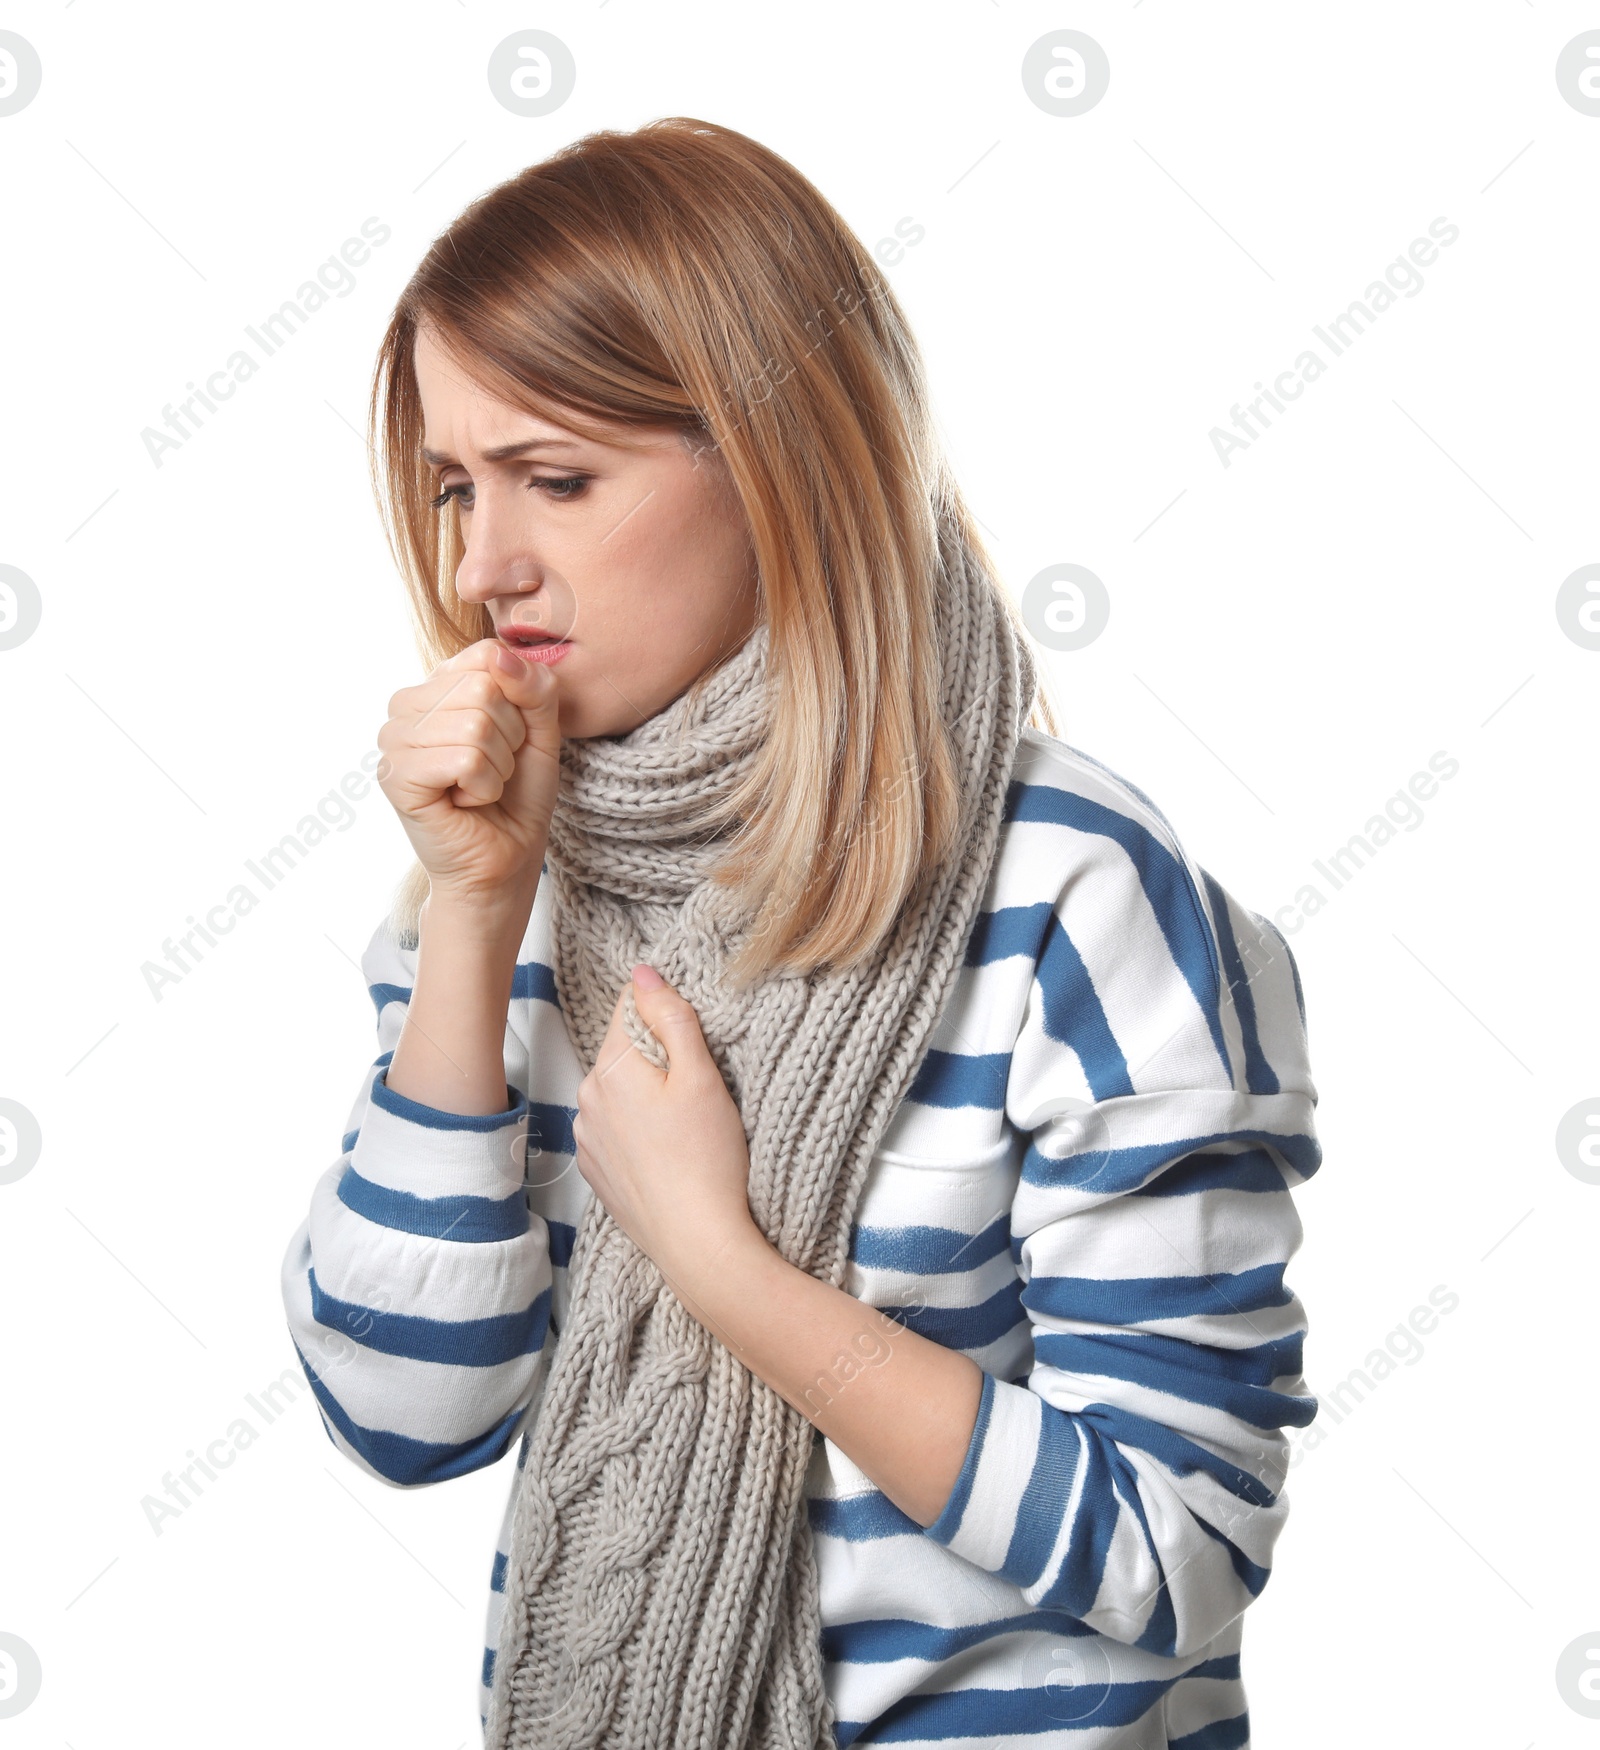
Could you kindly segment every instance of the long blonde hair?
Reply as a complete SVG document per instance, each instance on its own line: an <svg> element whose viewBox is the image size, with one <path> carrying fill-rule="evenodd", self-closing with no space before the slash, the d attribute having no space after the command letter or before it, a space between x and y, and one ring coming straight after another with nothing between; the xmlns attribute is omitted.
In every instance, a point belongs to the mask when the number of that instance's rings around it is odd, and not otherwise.
<svg viewBox="0 0 1600 1750"><path fill-rule="evenodd" d="M464 550L455 512L433 513L412 349L421 328L501 398L582 431L586 421L672 428L719 451L750 527L775 698L771 733L747 785L728 805L740 822L719 877L761 900L737 969L744 976L855 963L882 941L925 867L953 853L960 797L941 701L934 585L940 528L959 535L978 564L994 571L937 439L921 357L902 309L872 258L823 195L785 159L742 133L693 118L667 117L632 132L592 132L477 198L436 240L399 298L376 360L370 407L374 484L388 539L413 601L421 650L430 667L493 631L487 608L460 601L453 584ZM403 888L396 915L411 934L428 885L419 865ZM1056 735L1056 717L1042 686L1032 721Z"/></svg>

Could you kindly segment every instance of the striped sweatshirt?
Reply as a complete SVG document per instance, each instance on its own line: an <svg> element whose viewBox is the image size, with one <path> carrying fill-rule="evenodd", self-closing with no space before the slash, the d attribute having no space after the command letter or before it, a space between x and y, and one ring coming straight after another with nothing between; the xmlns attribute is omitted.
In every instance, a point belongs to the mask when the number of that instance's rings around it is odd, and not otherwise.
<svg viewBox="0 0 1600 1750"><path fill-rule="evenodd" d="M1242 1613L1263 1588L1286 1513L1287 1429L1307 1426L1319 1408L1302 1375L1303 1306L1284 1276L1302 1233L1291 1191L1319 1166L1301 979L1285 940L1191 860L1155 803L1095 758L1031 726L1020 740L998 850L949 1005L871 1164L851 1230L846 1291L979 1365L982 1396L962 1467L938 1518L926 1528L900 1511L832 1441L817 1432L806 1492L819 1572L823 1662L838 1742L962 1750L1238 1750L1250 1742L1240 1658ZM469 1117L426 1107L387 1088L385 1072L406 1016L416 957L381 926L364 959L381 1052L364 1076L338 1160L321 1174L282 1264L282 1290L292 1338L333 1446L364 1471L398 1488L420 1488L496 1462L517 1445L519 1472L563 1320L575 1227L593 1192L576 1167L572 1126L583 1068L567 1035L550 968L548 883L541 883L515 973L505 1038L506 1111ZM514 1474L490 1573L479 1717L488 1707L517 1479Z"/></svg>

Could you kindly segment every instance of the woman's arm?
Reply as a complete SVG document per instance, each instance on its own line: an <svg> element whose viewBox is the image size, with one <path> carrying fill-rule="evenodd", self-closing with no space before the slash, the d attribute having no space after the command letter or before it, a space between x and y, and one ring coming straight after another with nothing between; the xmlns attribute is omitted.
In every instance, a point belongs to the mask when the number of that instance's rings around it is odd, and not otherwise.
<svg viewBox="0 0 1600 1750"><path fill-rule="evenodd" d="M669 1068L660 1071L634 1047L623 1019L630 986L622 989L593 1067L579 1084L573 1131L577 1168L616 1222L655 1264L687 1310L855 1460L902 1510L926 1525L936 1517L956 1480L971 1438L984 1375L974 1362L788 1263L757 1227L748 1204L749 1157L743 1122L705 1042L694 1007L648 966L638 966L630 990L639 1015L665 1048Z"/></svg>
<svg viewBox="0 0 1600 1750"><path fill-rule="evenodd" d="M1291 1193L1319 1164L1299 980L1286 943L1142 821L1049 784L1026 784L1017 808L1066 830L1054 903L1024 906L982 937L996 956L1033 955L1032 986L1005 1083L1005 1117L1030 1138L1009 1219L1036 1361L1027 1385L1000 1380L927 1338L884 1330L880 1314L782 1262L756 1228L745 1203L743 1137L688 1004L669 988L639 991L638 1010L666 1047L672 1069L656 1072L617 1029L579 1098L579 1169L696 1316L789 1402L799 1404L895 1505L953 1552L1016 1585L1030 1605L1067 1612L1109 1636L1172 1657L1203 1648L1261 1591L1286 1514L1287 1428L1306 1425L1317 1410L1300 1371L1305 1312L1283 1275L1302 1235Z"/></svg>
<svg viewBox="0 0 1600 1750"><path fill-rule="evenodd" d="M438 905L431 897L424 905L420 922L416 977L406 1011L406 1019L387 1076L387 1086L396 1093L440 1110L472 1116L500 1113L507 1109L507 1089L501 1060L516 957L527 923L527 910L520 904L506 916L483 906Z"/></svg>
<svg viewBox="0 0 1600 1750"><path fill-rule="evenodd" d="M390 1087L389 1076L411 997L417 954L400 948L386 924L366 950L361 967L378 1012L379 1057L367 1073L336 1162L317 1179L307 1218L293 1235L282 1262L281 1289L290 1333L333 1445L360 1467L398 1488L437 1482L492 1463L506 1452L545 1375L556 1340L549 1323L552 1275L547 1226L528 1207L523 1185L528 1103L507 1085L512 1065L500 1056L505 1027L503 1006L497 1036L498 1095L493 1113L470 1115L419 1101Z"/></svg>
<svg viewBox="0 0 1600 1750"><path fill-rule="evenodd" d="M857 1464L892 1502L925 1529L935 1522L951 1493L970 1445L985 1375L969 1357L909 1330L888 1314L788 1263L753 1225L721 1253L670 1284L688 1310L749 1368L803 1414Z"/></svg>
<svg viewBox="0 0 1600 1750"><path fill-rule="evenodd" d="M380 779L430 881L417 950L402 950L387 926L377 931L362 965L378 1014L380 1053L354 1109L339 1161L324 1173L282 1263L282 1291L291 1334L333 1444L372 1473L399 1486L417 1486L489 1464L506 1450L536 1393L552 1349L549 1229L529 1208L523 1183L529 1101L510 1085L507 1018L516 960L537 887L556 782L560 741L555 681L486 638L439 666L420 686L397 692L380 735Z"/></svg>

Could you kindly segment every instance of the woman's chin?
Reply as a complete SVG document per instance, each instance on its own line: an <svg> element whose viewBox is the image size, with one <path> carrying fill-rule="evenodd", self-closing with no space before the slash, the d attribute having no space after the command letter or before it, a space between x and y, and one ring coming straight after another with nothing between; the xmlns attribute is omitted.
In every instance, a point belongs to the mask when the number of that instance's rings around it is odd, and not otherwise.
<svg viewBox="0 0 1600 1750"><path fill-rule="evenodd" d="M558 723L563 739L582 740L625 734L635 724L624 713L620 714L615 701L597 706L580 696L575 696L563 689L558 702Z"/></svg>

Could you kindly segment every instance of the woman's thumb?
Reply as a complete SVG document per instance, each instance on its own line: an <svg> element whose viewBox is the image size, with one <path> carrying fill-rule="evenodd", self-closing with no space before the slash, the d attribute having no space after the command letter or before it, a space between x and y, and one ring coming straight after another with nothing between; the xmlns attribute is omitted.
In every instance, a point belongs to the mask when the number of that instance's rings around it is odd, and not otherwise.
<svg viewBox="0 0 1600 1750"><path fill-rule="evenodd" d="M631 977L635 1006L652 1030L666 1043L670 1052L672 1042L676 1040L681 1048L698 1044L703 1048L703 1036L695 1008L648 963L640 962L633 967Z"/></svg>
<svg viewBox="0 0 1600 1750"><path fill-rule="evenodd" d="M497 677L505 697L522 712L527 736L516 755L516 768L507 790L517 805L542 807L547 814L554 802L561 738L559 723L559 685L548 665L530 663L503 651L497 653Z"/></svg>

